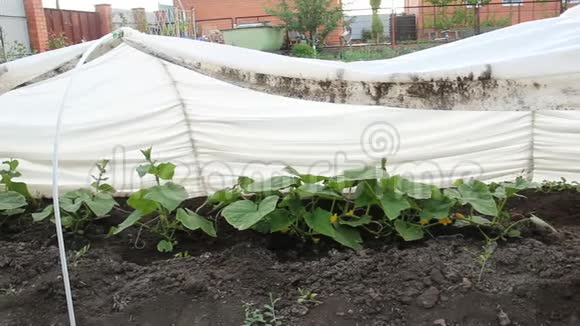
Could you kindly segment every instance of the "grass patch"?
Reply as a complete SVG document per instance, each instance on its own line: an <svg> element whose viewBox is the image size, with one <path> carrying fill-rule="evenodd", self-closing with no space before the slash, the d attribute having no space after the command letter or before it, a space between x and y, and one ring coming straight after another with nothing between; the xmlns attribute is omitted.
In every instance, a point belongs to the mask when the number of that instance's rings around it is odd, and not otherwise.
<svg viewBox="0 0 580 326"><path fill-rule="evenodd" d="M345 62L366 61L389 59L422 50L431 47L427 45L420 45L418 46L408 46L394 48L388 47L376 47L354 48L347 48L337 52L325 50L318 54L316 58L324 60L336 60Z"/></svg>

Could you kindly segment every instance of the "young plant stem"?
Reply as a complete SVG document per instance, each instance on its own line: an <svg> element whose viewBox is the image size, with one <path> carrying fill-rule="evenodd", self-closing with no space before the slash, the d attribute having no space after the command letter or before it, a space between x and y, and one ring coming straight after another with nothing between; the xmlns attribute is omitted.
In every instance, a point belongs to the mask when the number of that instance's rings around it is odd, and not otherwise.
<svg viewBox="0 0 580 326"><path fill-rule="evenodd" d="M492 224L494 224L494 225L498 223L500 218L501 212L502 212L504 207L507 202L507 195L506 198L502 199L502 200L498 206L497 211L497 215L493 217Z"/></svg>
<svg viewBox="0 0 580 326"><path fill-rule="evenodd" d="M134 248L139 249L139 250L144 248L145 247L145 243L143 240L143 245L141 246L138 245L138 243L140 239L141 233L143 228L146 227L148 228L149 227L141 223L141 225L138 231L136 238L134 242Z"/></svg>
<svg viewBox="0 0 580 326"><path fill-rule="evenodd" d="M209 201L209 196L195 211L195 213L199 213L199 211L207 205Z"/></svg>

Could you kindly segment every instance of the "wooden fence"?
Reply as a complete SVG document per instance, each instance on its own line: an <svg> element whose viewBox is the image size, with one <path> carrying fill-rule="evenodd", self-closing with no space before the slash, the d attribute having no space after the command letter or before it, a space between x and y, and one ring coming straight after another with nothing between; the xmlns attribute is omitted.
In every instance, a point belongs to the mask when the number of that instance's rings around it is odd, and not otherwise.
<svg viewBox="0 0 580 326"><path fill-rule="evenodd" d="M69 44L77 44L85 41L89 41L97 39L101 37L99 29L99 15L95 12L90 12L67 10L48 9L44 8L45 13L49 38L57 37L63 34L67 37Z"/></svg>

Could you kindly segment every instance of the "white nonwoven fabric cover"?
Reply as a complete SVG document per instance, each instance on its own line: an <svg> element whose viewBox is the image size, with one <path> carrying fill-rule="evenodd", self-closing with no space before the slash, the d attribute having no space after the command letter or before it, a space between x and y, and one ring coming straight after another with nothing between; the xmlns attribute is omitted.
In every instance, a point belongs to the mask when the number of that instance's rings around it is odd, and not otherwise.
<svg viewBox="0 0 580 326"><path fill-rule="evenodd" d="M0 95L20 85L59 67L76 58L81 56L95 41L79 44L47 52L40 55L34 55L0 65Z"/></svg>
<svg viewBox="0 0 580 326"><path fill-rule="evenodd" d="M449 55L464 51L460 44L475 48L479 38L486 47L493 47L492 34L501 42L514 30L526 34L525 25L535 28L534 22L506 29L506 35L495 32L390 60L351 64L299 59L195 41L149 36L124 29L124 44L78 68L45 81L10 91L0 96L0 158L15 158L21 161L22 179L35 191L48 196L51 188L51 157L57 116L66 86L74 78L65 105L60 140L60 184L65 189L85 187L91 184L95 161L110 159L110 182L121 192L130 192L154 181L150 178L140 179L134 169L144 161L139 150L152 146L154 160L174 162L177 166L175 181L185 186L192 196L204 195L233 184L240 174L260 179L281 174L287 164L303 172L335 175L346 169L360 167L365 164L378 165L382 158L388 158L388 172L404 175L414 180L446 186L458 178L476 178L488 181L511 180L522 174L537 181L562 177L580 182L580 123L580 106L563 92L551 100L570 110L514 111L413 110L380 106L348 105L308 101L268 94L232 85L166 61L135 47L135 43L146 44L151 51L165 51L176 58L189 56L192 61L211 61L218 65L238 65L245 69L263 70L271 74L281 73L306 75L322 79L334 77L337 67L352 67L341 78L392 78L410 73L450 74L454 71L467 71L490 64L484 57L499 61L503 52L513 65L506 65L504 77L517 78L524 75L523 66L516 66L518 52L523 63L531 57L548 60L528 67L527 76L554 78L569 86L568 93L575 94L580 70L580 24L576 15L535 22L540 26L567 26L576 33L562 33L568 43L552 39L549 47L534 42L535 52L521 51L522 43L511 47L507 44L476 59L470 56L460 56L465 59L450 60L439 70L441 63L434 61L429 69L426 59L439 56L446 47ZM51 52L35 56L41 63ZM553 66L555 74L546 74L545 66ZM494 64L499 72L502 64Z"/></svg>
<svg viewBox="0 0 580 326"><path fill-rule="evenodd" d="M339 80L377 82L414 82L418 76L424 80L463 77L472 73L477 77L487 72L490 67L495 79L508 79L512 80L562 75L580 74L580 61L577 56L580 49L580 7L574 7L559 17L527 22L451 43L387 60L352 62L352 63L288 57L236 47L204 42L191 43L189 39L184 39L143 34L128 28L123 29L124 41L136 45L142 45L149 50L179 59L185 62L191 61L272 75L322 80Z"/></svg>

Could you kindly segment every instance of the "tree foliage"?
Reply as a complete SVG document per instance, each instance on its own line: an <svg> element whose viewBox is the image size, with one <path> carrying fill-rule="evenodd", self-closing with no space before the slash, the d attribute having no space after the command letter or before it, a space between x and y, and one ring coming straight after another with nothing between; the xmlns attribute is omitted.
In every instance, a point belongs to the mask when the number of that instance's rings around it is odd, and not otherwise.
<svg viewBox="0 0 580 326"><path fill-rule="evenodd" d="M271 15L278 17L289 31L295 31L306 36L309 44L316 46L324 42L330 33L337 28L343 17L342 9L334 4L334 0L295 0L290 3L285 0L265 8L266 12Z"/></svg>
<svg viewBox="0 0 580 326"><path fill-rule="evenodd" d="M370 5L372 9L372 20L371 31L373 38L377 44L378 43L379 43L382 36L383 36L384 30L384 26L378 14L378 11L380 8L382 0L370 0Z"/></svg>

